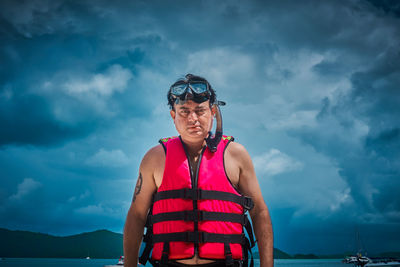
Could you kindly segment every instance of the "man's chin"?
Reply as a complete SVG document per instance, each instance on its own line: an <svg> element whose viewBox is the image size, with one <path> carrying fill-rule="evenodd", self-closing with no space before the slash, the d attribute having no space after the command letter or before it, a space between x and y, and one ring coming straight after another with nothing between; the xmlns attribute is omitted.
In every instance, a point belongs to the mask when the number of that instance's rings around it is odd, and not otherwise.
<svg viewBox="0 0 400 267"><path fill-rule="evenodd" d="M207 134L203 133L205 132L200 131L196 131L190 132L191 131L187 132L188 137L195 139L199 139L199 140L201 139L202 140L207 137Z"/></svg>

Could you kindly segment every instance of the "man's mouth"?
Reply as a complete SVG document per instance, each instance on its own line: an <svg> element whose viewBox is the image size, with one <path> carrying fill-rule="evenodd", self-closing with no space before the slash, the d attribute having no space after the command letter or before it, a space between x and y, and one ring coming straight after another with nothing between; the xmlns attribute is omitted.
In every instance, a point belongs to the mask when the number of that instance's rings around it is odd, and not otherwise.
<svg viewBox="0 0 400 267"><path fill-rule="evenodd" d="M199 130L202 128L199 126L189 126L188 128L191 130Z"/></svg>

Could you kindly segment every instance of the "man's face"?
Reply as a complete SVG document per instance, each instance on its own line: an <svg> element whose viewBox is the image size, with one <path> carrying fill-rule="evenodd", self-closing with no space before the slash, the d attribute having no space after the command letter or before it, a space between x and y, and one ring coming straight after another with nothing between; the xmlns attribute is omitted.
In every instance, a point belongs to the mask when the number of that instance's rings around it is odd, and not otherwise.
<svg viewBox="0 0 400 267"><path fill-rule="evenodd" d="M190 100L189 100L182 104L174 104L174 110L169 111L173 119L177 130L184 140L194 142L204 140L207 136L209 131L211 130L214 112L211 110L209 100L206 101L200 104Z"/></svg>

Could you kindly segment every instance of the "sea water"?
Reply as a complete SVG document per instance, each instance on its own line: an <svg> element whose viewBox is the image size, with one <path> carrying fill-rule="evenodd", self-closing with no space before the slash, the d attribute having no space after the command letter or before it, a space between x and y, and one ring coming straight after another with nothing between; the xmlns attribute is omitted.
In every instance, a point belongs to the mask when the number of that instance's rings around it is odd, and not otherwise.
<svg viewBox="0 0 400 267"><path fill-rule="evenodd" d="M0 267L68 267L102 267L105 265L112 265L117 263L118 259L70 259L36 258L4 258L0 260ZM279 267L286 267L290 266L301 267L305 267L309 266L314 267L347 267L351 265L342 264L339 259L297 260L288 260L278 259L273 262L275 262L274 266ZM255 259L255 267L259 267L259 260ZM151 265L147 263L146 267L150 267Z"/></svg>

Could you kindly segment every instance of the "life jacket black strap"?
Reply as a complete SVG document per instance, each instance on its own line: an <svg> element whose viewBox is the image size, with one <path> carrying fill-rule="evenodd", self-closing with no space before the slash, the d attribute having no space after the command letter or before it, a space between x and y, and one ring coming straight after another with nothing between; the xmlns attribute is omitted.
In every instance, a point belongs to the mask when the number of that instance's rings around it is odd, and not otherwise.
<svg viewBox="0 0 400 267"><path fill-rule="evenodd" d="M244 219L245 221L244 226L246 230L250 240L250 249L254 247L255 245L255 243L253 231L251 223L249 220L247 215L245 215Z"/></svg>
<svg viewBox="0 0 400 267"><path fill-rule="evenodd" d="M170 249L169 242L164 242L163 247L162 255L161 257L160 266L168 266L167 263L168 265L169 251Z"/></svg>
<svg viewBox="0 0 400 267"><path fill-rule="evenodd" d="M153 209L153 204L151 206L148 215L146 219L145 228L147 228L145 235L143 237L143 242L146 243L145 247L140 257L139 258L139 263L143 265L145 265L150 258L150 254L153 248L152 238L153 232L153 225L150 221L150 219ZM154 201L154 195L153 193L152 200L152 204L155 202Z"/></svg>
<svg viewBox="0 0 400 267"><path fill-rule="evenodd" d="M145 265L149 259L150 257L150 253L153 247L152 243L146 243L146 245L143 251L141 256L139 258L139 263L143 265Z"/></svg>
<svg viewBox="0 0 400 267"><path fill-rule="evenodd" d="M185 188L185 189L170 190L157 192L154 198L154 202L165 199L174 199L178 198L196 200L212 199L217 200L230 201L242 205L246 210L250 210L254 207L254 203L250 197L238 195L232 193L220 191Z"/></svg>
<svg viewBox="0 0 400 267"><path fill-rule="evenodd" d="M149 216L149 220L150 224L166 221L174 221L176 220L191 221L195 222L200 221L221 221L239 223L243 225L248 221L245 214L231 213L212 212L204 211L181 211L175 212L162 213Z"/></svg>
<svg viewBox="0 0 400 267"><path fill-rule="evenodd" d="M250 267L254 267L254 258L251 248L249 248L249 251L251 255L250 266Z"/></svg>
<svg viewBox="0 0 400 267"><path fill-rule="evenodd" d="M236 243L245 244L245 239L246 239L244 234L220 234L201 232L197 233L193 232L175 232L177 233L155 234L152 237L152 243L165 242L171 242L178 241L196 243Z"/></svg>
<svg viewBox="0 0 400 267"><path fill-rule="evenodd" d="M245 257L243 258L247 259L243 262L245 263L244 267L249 267L254 267L254 257L251 249L250 242L248 238L245 238L244 251L244 253L246 253ZM250 253L251 257L250 264L250 266L248 264L248 253Z"/></svg>
<svg viewBox="0 0 400 267"><path fill-rule="evenodd" d="M164 150L164 151L166 155L167 149L166 151L166 147L163 141L160 139L159 142L162 146Z"/></svg>
<svg viewBox="0 0 400 267"><path fill-rule="evenodd" d="M254 206L254 204L251 198L246 196L237 195L232 193L219 191L205 190L199 190L199 194L200 198L198 199L214 199L219 200L230 201L241 205L247 210L251 210Z"/></svg>
<svg viewBox="0 0 400 267"><path fill-rule="evenodd" d="M231 251L229 243L224 243L225 262L226 266L229 267L233 267L234 263L233 257Z"/></svg>

